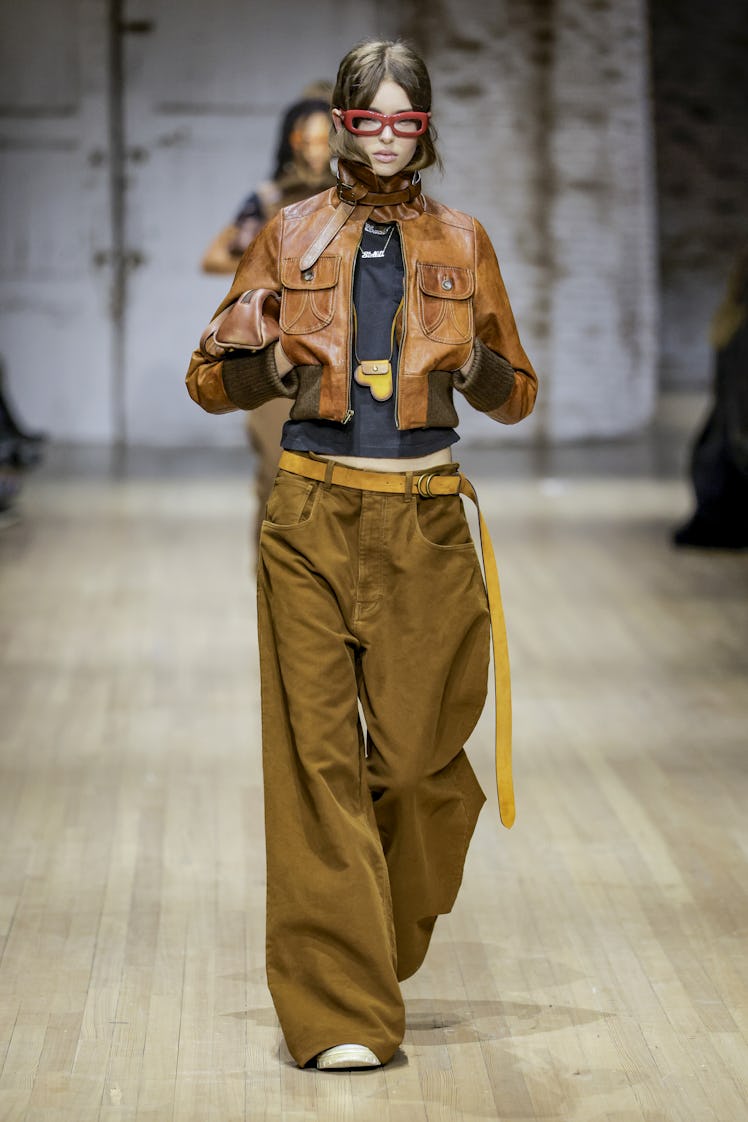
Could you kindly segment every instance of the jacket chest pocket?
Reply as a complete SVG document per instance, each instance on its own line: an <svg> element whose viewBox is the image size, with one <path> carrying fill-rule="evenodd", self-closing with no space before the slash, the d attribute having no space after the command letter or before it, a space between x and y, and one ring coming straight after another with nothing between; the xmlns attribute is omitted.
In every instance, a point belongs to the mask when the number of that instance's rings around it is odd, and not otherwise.
<svg viewBox="0 0 748 1122"><path fill-rule="evenodd" d="M281 332L288 334L306 334L316 332L329 324L333 317L340 266L340 256L322 255L312 267L304 271L300 270L300 258L283 258L281 266L282 297L280 319Z"/></svg>
<svg viewBox="0 0 748 1122"><path fill-rule="evenodd" d="M474 290L474 275L472 270L460 267L417 262L418 312L421 326L428 337L439 343L453 345L465 343L473 339L473 313L472 298Z"/></svg>

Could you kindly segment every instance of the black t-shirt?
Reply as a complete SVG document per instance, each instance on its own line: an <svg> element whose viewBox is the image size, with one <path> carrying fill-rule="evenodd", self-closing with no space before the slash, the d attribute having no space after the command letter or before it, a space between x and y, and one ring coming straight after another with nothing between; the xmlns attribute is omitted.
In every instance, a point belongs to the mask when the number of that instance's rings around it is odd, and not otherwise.
<svg viewBox="0 0 748 1122"><path fill-rule="evenodd" d="M366 220L354 270L353 297L356 330L351 358L351 370L362 360L391 360L393 380L393 395L385 401L376 401L368 386L359 384L350 374L351 409L354 415L345 423L321 420L287 421L283 428L282 448L329 455L398 458L426 455L455 443L460 437L451 427L398 430L395 419L397 390L398 346L392 326L404 293L404 269L397 223L379 224Z"/></svg>

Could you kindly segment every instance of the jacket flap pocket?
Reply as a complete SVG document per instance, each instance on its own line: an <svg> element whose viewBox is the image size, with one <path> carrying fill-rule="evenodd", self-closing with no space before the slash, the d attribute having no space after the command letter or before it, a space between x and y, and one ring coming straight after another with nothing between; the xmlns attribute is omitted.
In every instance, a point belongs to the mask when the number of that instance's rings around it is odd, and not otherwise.
<svg viewBox="0 0 748 1122"><path fill-rule="evenodd" d="M338 281L340 266L340 255L322 255L311 268L302 271L300 267L300 258L283 258L281 265L281 281L284 288L298 290L314 291L334 287Z"/></svg>
<svg viewBox="0 0 748 1122"><path fill-rule="evenodd" d="M426 295L443 299L466 299L473 295L474 288L474 279L473 270L449 265L427 264L420 261L417 265L418 282L421 289Z"/></svg>

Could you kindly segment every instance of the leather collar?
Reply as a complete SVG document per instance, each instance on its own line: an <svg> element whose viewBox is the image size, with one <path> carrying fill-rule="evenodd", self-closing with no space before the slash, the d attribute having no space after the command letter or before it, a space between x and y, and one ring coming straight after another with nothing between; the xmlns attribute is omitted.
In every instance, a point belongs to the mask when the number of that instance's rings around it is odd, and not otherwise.
<svg viewBox="0 0 748 1122"><path fill-rule="evenodd" d="M417 217L423 210L420 177L417 173L407 176L379 177L368 165L338 160L337 181L338 206L318 235L305 251L300 260L300 269L304 271L312 267L324 250L355 212L361 222L369 215L374 221L389 222Z"/></svg>
<svg viewBox="0 0 748 1122"><path fill-rule="evenodd" d="M337 193L342 202L372 206L392 206L413 201L421 194L420 175L416 172L409 175L397 175L390 177L379 176L367 165L345 161L341 159L338 163L337 176Z"/></svg>

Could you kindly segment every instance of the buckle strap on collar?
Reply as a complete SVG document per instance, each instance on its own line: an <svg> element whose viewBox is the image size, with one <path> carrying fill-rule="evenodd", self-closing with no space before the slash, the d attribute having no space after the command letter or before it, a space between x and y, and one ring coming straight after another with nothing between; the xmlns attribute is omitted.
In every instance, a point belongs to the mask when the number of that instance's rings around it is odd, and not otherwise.
<svg viewBox="0 0 748 1122"><path fill-rule="evenodd" d="M356 204L360 203L373 206L392 206L411 201L421 193L420 178L398 191L377 193L369 190L364 183L358 182L351 184L345 182L338 178L337 189L338 196L343 202Z"/></svg>

